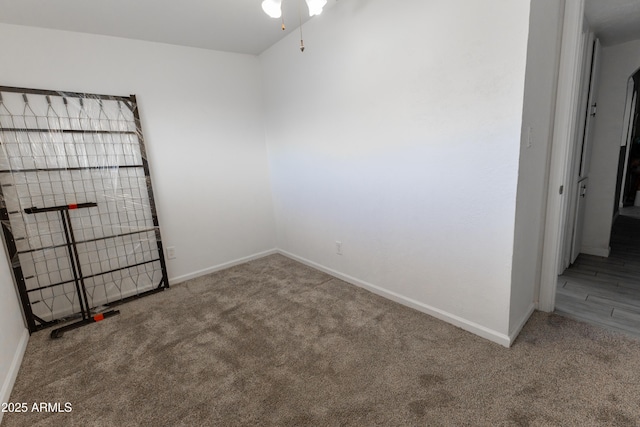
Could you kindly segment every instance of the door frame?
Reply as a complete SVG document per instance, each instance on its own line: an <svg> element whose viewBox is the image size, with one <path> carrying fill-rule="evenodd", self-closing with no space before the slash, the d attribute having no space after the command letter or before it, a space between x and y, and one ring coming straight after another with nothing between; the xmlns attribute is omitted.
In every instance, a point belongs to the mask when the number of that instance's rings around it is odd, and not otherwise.
<svg viewBox="0 0 640 427"><path fill-rule="evenodd" d="M538 300L538 310L550 312L554 310L559 265L562 261L565 238L568 197L573 148L576 140L577 122L579 115L579 101L584 45L583 29L585 0L565 1L565 8L556 100L556 107L549 170L549 178L543 247L540 292Z"/></svg>

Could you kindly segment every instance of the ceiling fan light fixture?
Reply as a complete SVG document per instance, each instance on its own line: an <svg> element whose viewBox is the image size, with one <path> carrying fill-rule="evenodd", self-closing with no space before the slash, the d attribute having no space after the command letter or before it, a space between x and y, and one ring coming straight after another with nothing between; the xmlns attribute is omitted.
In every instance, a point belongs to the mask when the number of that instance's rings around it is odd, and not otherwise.
<svg viewBox="0 0 640 427"><path fill-rule="evenodd" d="M327 3L327 0L305 0L307 4L309 11L309 16L321 15L323 8Z"/></svg>
<svg viewBox="0 0 640 427"><path fill-rule="evenodd" d="M272 18L279 18L282 16L281 3L282 0L263 0L262 4L262 8L265 13Z"/></svg>

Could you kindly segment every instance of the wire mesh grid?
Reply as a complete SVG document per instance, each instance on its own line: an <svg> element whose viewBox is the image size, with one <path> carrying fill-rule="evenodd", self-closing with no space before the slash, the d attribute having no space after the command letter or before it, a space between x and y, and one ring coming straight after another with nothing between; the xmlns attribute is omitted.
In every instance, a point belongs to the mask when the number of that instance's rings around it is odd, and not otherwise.
<svg viewBox="0 0 640 427"><path fill-rule="evenodd" d="M135 99L95 95L61 93L0 87L0 187L2 191L2 213L5 238L18 284L27 315L32 314L39 327L83 311L83 293L86 307L94 308L168 286L159 232L142 138L137 117Z"/></svg>

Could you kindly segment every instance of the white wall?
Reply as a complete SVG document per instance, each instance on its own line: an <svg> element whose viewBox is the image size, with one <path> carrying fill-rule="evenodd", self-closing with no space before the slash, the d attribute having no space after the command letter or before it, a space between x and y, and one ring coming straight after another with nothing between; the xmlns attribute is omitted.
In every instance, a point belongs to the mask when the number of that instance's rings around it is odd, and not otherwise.
<svg viewBox="0 0 640 427"><path fill-rule="evenodd" d="M509 334L515 337L530 315L538 295L541 271L543 238L549 167L549 159L553 128L562 25L564 6L564 0L550 0L545 2L533 1L531 6L524 101L522 134L520 154L516 212Z"/></svg>
<svg viewBox="0 0 640 427"><path fill-rule="evenodd" d="M264 138L260 69L259 59L254 56L228 53L100 36L0 24L0 48L3 53L0 63L0 81L2 85L120 95L136 94L140 108L164 246L176 246L177 259L168 261L169 279L184 279L204 270L274 248L274 224Z"/></svg>
<svg viewBox="0 0 640 427"><path fill-rule="evenodd" d="M257 57L106 37L0 24L0 85L119 95L137 94L141 114L164 244L177 248L177 259L168 261L169 279L182 279L275 248L274 226L264 134L259 61ZM8 265L0 259L0 380L7 399L14 373L19 365L26 337Z"/></svg>
<svg viewBox="0 0 640 427"><path fill-rule="evenodd" d="M420 0L352 0L340 3L304 26L306 51L300 54L295 33L262 54L267 118L267 135L277 226L277 245L285 252L339 274L351 280L503 344L508 344L510 294L517 178L530 2L508 0L427 2ZM335 240L343 242L343 256L335 253Z"/></svg>
<svg viewBox="0 0 640 427"><path fill-rule="evenodd" d="M586 199L585 220L583 235L582 252L600 255L608 253L614 206L617 171L623 126L623 120L628 79L640 66L640 40L619 45L602 48L600 79L598 91L598 106L594 129L594 137L589 180L589 195Z"/></svg>
<svg viewBox="0 0 640 427"><path fill-rule="evenodd" d="M5 249L4 244L0 240L0 403L9 401L10 394L28 341L28 333L24 324L23 319ZM4 415L0 411L0 423Z"/></svg>

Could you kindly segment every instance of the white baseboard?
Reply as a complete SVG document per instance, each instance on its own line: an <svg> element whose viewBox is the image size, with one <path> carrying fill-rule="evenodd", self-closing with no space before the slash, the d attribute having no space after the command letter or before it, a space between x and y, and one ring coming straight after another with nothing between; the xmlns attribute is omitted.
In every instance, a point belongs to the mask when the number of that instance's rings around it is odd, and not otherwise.
<svg viewBox="0 0 640 427"><path fill-rule="evenodd" d="M203 269L190 273L172 278L168 278L171 285L177 284L181 282L195 278L221 270L228 268L270 255L278 253L278 249L272 249L245 257L214 266Z"/></svg>
<svg viewBox="0 0 640 427"><path fill-rule="evenodd" d="M339 279L354 285L368 290L378 295L412 308L458 327L481 337L509 348L512 342L511 337L447 312L428 305L380 287L339 272L314 262L279 249L277 252L287 257L319 270Z"/></svg>
<svg viewBox="0 0 640 427"><path fill-rule="evenodd" d="M510 345L514 342L516 338L520 333L522 329L529 319L535 310L536 306L533 302L527 310L525 314L521 319L517 326L509 335Z"/></svg>
<svg viewBox="0 0 640 427"><path fill-rule="evenodd" d="M597 247L583 246L581 248L581 253L597 256L604 257L609 257L610 253L610 247L606 248Z"/></svg>
<svg viewBox="0 0 640 427"><path fill-rule="evenodd" d="M5 403L9 402L10 396L18 374L29 339L29 331L25 328L15 351L14 356L4 381L0 390L0 403ZM0 424L2 421L3 413L0 411Z"/></svg>

